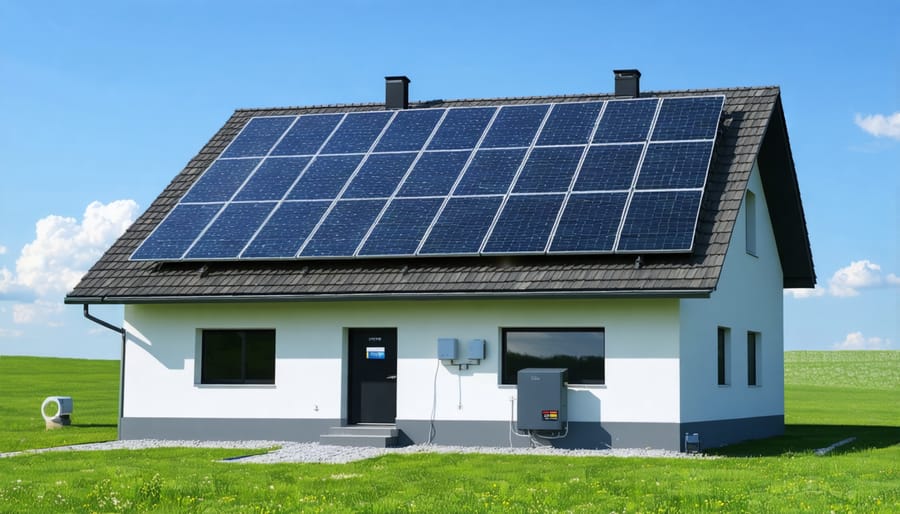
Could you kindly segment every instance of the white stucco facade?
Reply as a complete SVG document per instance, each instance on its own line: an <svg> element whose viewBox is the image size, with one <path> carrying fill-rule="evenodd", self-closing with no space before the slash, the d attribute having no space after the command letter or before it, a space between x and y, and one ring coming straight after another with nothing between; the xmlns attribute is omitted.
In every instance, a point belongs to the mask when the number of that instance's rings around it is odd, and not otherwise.
<svg viewBox="0 0 900 514"><path fill-rule="evenodd" d="M436 388L435 418L441 420L480 420L509 421L511 400L517 395L515 386L499 384L501 328L603 327L606 339L606 385L570 386L570 420L591 422L608 421L679 422L678 390L671 385L679 381L678 344L678 301L673 299L587 299L583 300L473 300L175 305L132 305L126 307L126 328L129 334L125 370L125 417L246 418L300 418L342 419L346 417L346 335L349 328L396 327L398 336L397 419L430 420ZM276 369L274 385L199 385L199 337L201 329L262 328L276 330ZM478 338L486 340L486 359L464 371L436 360L437 338L454 337L462 341Z"/></svg>
<svg viewBox="0 0 900 514"><path fill-rule="evenodd" d="M782 271L758 169L755 165L748 187L756 198L756 255L748 253L746 244L747 214L746 198L740 210L717 289L706 299L685 299L681 301L680 335L681 375L681 420L685 422L784 415L783 385L783 312ZM727 367L728 385L717 385L717 332L719 327L727 328L729 333ZM747 332L757 332L759 348L758 385L748 386Z"/></svg>

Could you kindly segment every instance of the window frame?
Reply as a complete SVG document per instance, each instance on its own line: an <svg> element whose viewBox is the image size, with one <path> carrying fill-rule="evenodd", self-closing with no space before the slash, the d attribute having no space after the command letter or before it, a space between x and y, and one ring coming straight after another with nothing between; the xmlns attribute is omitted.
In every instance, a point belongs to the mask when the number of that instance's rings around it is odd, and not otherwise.
<svg viewBox="0 0 900 514"><path fill-rule="evenodd" d="M197 385L227 386L234 385L275 385L276 344L277 338L275 329L258 328L246 329L227 329L215 328L213 329L201 329L199 340L199 368L197 378ZM207 367L212 359L208 356L207 351L212 352L213 341L208 341L206 337L224 333L240 335L240 377L235 379L210 376L214 372ZM271 354L271 370L266 370L266 376L262 378L248 378L249 363L248 356L248 346L254 344L248 337L251 333L257 335L267 335L266 346L272 346L263 350Z"/></svg>
<svg viewBox="0 0 900 514"><path fill-rule="evenodd" d="M730 335L731 330L727 327L719 326L717 329L717 344L716 348L717 366L717 385L725 387L730 385L731 380L730 365L730 359L731 355L730 346Z"/></svg>
<svg viewBox="0 0 900 514"><path fill-rule="evenodd" d="M752 331L747 331L747 383L748 387L760 387L760 382L761 346L760 344L761 336L760 332Z"/></svg>
<svg viewBox="0 0 900 514"><path fill-rule="evenodd" d="M757 215L757 207L756 194L752 191L748 189L745 196L745 241L746 253L754 257L758 257L757 242L758 242L757 231L758 222Z"/></svg>
<svg viewBox="0 0 900 514"><path fill-rule="evenodd" d="M545 333L549 332L558 333L590 332L602 334L603 341L601 350L602 356L602 367L600 371L601 378L582 379L577 382L573 381L571 375L571 369L569 377L568 385L582 386L602 386L606 385L605 375L606 369L605 362L606 360L605 327L501 327L500 350L500 369L498 375L498 381L500 385L509 386L516 386L516 381L506 381L507 371L507 342L508 334L513 333ZM532 366L526 366L522 369Z"/></svg>

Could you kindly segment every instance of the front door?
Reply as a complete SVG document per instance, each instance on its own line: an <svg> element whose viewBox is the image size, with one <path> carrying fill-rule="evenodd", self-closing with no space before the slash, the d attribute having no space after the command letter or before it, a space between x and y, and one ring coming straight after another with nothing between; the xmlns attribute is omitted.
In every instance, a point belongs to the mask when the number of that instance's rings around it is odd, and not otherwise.
<svg viewBox="0 0 900 514"><path fill-rule="evenodd" d="M349 424L364 423L394 423L396 418L397 335L396 328L373 328L369 329L349 329L349 375L348 420Z"/></svg>

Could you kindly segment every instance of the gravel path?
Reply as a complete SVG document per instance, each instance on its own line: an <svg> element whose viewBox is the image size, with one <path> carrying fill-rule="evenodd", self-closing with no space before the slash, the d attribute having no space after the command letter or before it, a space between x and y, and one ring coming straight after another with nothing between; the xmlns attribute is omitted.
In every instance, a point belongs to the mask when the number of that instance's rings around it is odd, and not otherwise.
<svg viewBox="0 0 900 514"><path fill-rule="evenodd" d="M278 448L264 454L228 459L229 463L346 463L388 454L439 453L469 453L523 455L550 455L584 457L648 457L671 458L715 458L696 454L688 454L667 450L643 449L568 450L549 447L532 448L470 447L427 445L415 445L399 448L382 448L350 447L279 441L169 441L144 439L107 442L57 447L16 452L0 453L0 459L25 454L65 451L96 451L100 450L143 449L171 447L241 449L253 449Z"/></svg>

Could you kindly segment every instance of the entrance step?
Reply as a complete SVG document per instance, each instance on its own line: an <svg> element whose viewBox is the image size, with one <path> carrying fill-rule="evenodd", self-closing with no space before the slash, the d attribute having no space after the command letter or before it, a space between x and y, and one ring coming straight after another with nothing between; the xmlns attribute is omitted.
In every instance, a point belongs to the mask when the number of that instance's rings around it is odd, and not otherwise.
<svg viewBox="0 0 900 514"><path fill-rule="evenodd" d="M393 425L356 425L352 426L330 427L328 433L320 435L319 444L342 446L371 447L385 448L397 446L400 438L400 430Z"/></svg>

